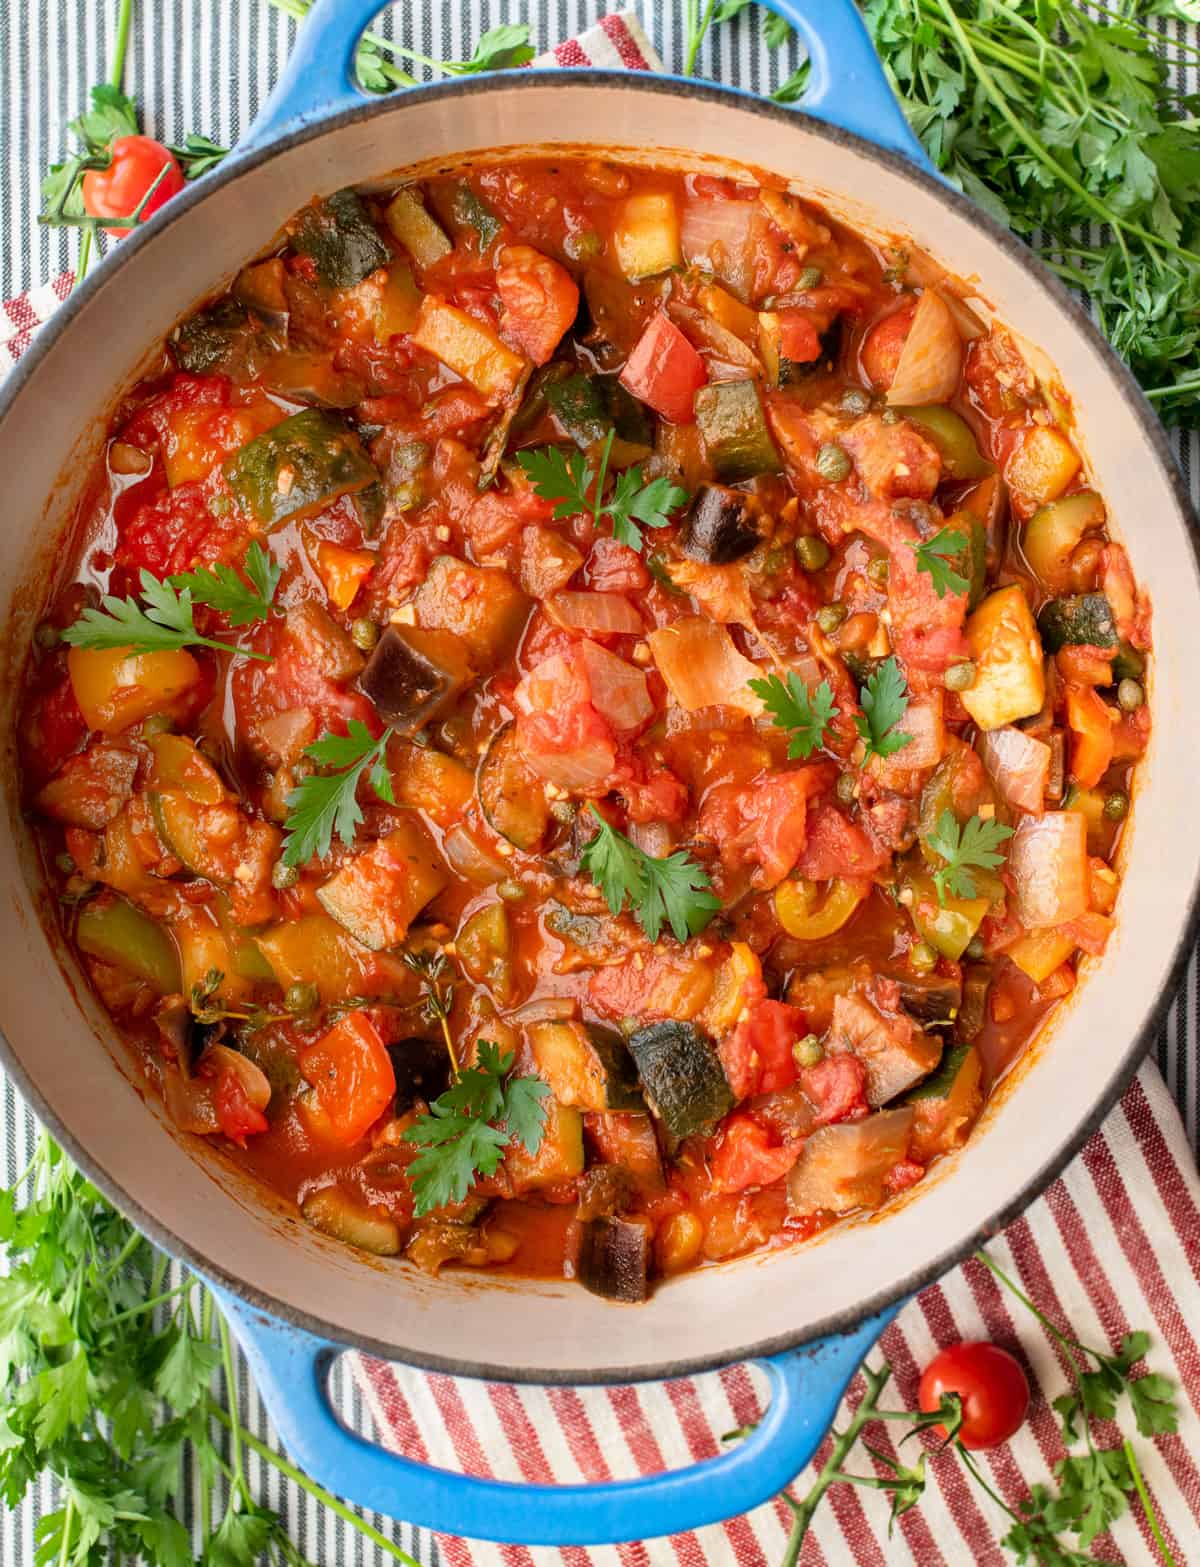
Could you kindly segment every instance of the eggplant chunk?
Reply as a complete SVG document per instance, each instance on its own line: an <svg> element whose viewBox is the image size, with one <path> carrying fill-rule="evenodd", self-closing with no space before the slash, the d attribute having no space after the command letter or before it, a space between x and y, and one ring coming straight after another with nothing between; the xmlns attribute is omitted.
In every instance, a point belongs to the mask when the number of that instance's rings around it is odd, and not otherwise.
<svg viewBox="0 0 1200 1567"><path fill-rule="evenodd" d="M392 624L384 631L359 679L359 688L373 703L382 720L400 734L411 735L450 706L472 677L463 646L450 633Z"/></svg>
<svg viewBox="0 0 1200 1567"><path fill-rule="evenodd" d="M760 541L761 536L753 514L753 504L749 495L721 485L705 484L698 489L687 517L682 542L683 553L691 559L714 565L730 564L749 554Z"/></svg>
<svg viewBox="0 0 1200 1567"><path fill-rule="evenodd" d="M898 975L901 1005L908 1014L923 1024L949 1023L955 1020L962 1005L963 995L962 979L935 974L921 975L906 972Z"/></svg>
<svg viewBox="0 0 1200 1567"><path fill-rule="evenodd" d="M444 1041L418 1037L410 1037L387 1046L396 1082L395 1115L401 1115L419 1100L430 1103L449 1086L450 1068Z"/></svg>
<svg viewBox="0 0 1200 1567"><path fill-rule="evenodd" d="M609 1216L591 1219L583 1225L577 1266L580 1280L589 1291L604 1298L625 1302L644 1302L648 1297L648 1279L651 1250L651 1226L645 1219Z"/></svg>
<svg viewBox="0 0 1200 1567"><path fill-rule="evenodd" d="M834 1002L828 1044L829 1051L854 1053L866 1070L866 1098L871 1107L885 1105L935 1069L941 1057L941 1041L935 1036L926 1034L903 1012L886 1012L875 1007L861 994L838 995Z"/></svg>
<svg viewBox="0 0 1200 1567"><path fill-rule="evenodd" d="M806 1140L801 1156L788 1177L788 1209L793 1216L804 1216L824 1210L839 1215L856 1209L877 1207L884 1198L886 1178L893 1166L905 1157L915 1114L912 1106L882 1111L857 1122L846 1121L822 1127Z"/></svg>

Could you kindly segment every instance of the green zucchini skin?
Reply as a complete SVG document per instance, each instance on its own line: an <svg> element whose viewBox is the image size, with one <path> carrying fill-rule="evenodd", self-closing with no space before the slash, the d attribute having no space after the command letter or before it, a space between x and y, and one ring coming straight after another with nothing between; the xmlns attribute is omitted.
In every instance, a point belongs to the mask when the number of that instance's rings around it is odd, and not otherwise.
<svg viewBox="0 0 1200 1567"><path fill-rule="evenodd" d="M690 1023L671 1020L650 1024L636 1031L627 1042L635 1061L647 1100L674 1145L691 1135L708 1133L733 1107L736 1102L711 1037Z"/></svg>
<svg viewBox="0 0 1200 1567"><path fill-rule="evenodd" d="M1105 648L1118 646L1118 639L1111 607L1103 593L1064 596L1050 600L1039 612L1037 622L1044 646L1048 652L1056 652L1066 645L1075 644Z"/></svg>
<svg viewBox="0 0 1200 1567"><path fill-rule="evenodd" d="M359 493L380 480L379 473L364 451L357 436L339 419L319 409L305 409L260 435L225 460L222 471L238 503L257 522L269 530L299 515L322 510L342 495Z"/></svg>
<svg viewBox="0 0 1200 1567"><path fill-rule="evenodd" d="M542 390L547 405L567 434L583 449L603 439L613 424L604 405L596 378L579 373L557 381L544 383Z"/></svg>
<svg viewBox="0 0 1200 1567"><path fill-rule="evenodd" d="M695 395L696 421L703 437L708 458L719 480L729 483L736 483L762 474L779 472L782 466L779 454L769 433L757 386L752 379L714 383L703 387Z"/></svg>
<svg viewBox="0 0 1200 1567"><path fill-rule="evenodd" d="M353 286L390 261L392 256L376 229L361 198L351 189L343 189L304 210L291 237L292 251L312 258L320 282L331 288L344 288Z"/></svg>
<svg viewBox="0 0 1200 1567"><path fill-rule="evenodd" d="M527 766L519 747L514 726L508 722L495 733L479 763L476 786L480 809L492 829L524 852L535 852L544 841L551 822L549 806L542 782Z"/></svg>

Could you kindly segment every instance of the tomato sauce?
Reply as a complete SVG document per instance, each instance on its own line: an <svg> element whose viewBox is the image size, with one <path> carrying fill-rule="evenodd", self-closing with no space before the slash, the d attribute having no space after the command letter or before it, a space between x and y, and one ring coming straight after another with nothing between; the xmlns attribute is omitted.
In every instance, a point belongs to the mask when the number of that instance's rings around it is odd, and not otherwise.
<svg viewBox="0 0 1200 1567"><path fill-rule="evenodd" d="M644 1300L656 1279L763 1247L802 1242L843 1216L879 1207L966 1141L985 1101L1112 933L1120 884L1113 862L1149 726L1150 610L1073 443L1067 391L1038 381L1003 326L984 322L930 259L886 252L768 179L745 184L583 157L469 167L378 195L343 191L305 207L234 283L174 329L156 371L120 400L30 655L19 739L30 816L68 939L180 1130L216 1141L327 1234L434 1272L448 1265L571 1278L612 1299Z"/></svg>

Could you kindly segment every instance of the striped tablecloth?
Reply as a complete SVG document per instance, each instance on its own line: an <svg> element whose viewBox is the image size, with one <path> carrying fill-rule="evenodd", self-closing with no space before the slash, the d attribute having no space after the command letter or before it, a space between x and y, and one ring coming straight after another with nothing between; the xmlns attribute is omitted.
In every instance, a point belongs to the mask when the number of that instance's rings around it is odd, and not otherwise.
<svg viewBox="0 0 1200 1567"><path fill-rule="evenodd" d="M1084 1342L1116 1345L1131 1327L1147 1327L1155 1335L1154 1368L1171 1373L1185 1390L1179 1435L1142 1444L1147 1481L1178 1567L1200 1562L1200 1189L1193 1156L1199 1128L1195 959L1155 1053L1115 1112L1066 1173L991 1250L1051 1316ZM721 1433L755 1418L761 1388L744 1366L670 1385L620 1389L542 1390L464 1383L349 1357L336 1387L344 1417L413 1457L512 1480L602 1480L681 1464L715 1453ZM14 361L69 288L70 238L36 228L37 177L62 148L64 123L82 107L89 85L105 77L116 3L26 7L0 0L0 63L9 77L0 110L0 375ZM153 132L173 141L193 129L230 144L248 127L286 52L293 24L259 0L142 0L126 78ZM1014 1442L984 1460L990 1485L1012 1506L1051 1470L1063 1450L1051 1401L1066 1385L1067 1369L1052 1339L1001 1291L986 1268L971 1262L919 1296L886 1332L879 1350L895 1369L894 1397L912 1403L920 1368L939 1347L964 1337L988 1337L1022 1356L1037 1391L1030 1420ZM973 1487L953 1457L935 1459L927 1498L888 1536L886 1503L877 1492L835 1487L806 1543L803 1565L1002 1567L1003 1515ZM635 18L601 17L599 0L473 0L463 7L447 2L393 18L397 32L428 56L465 57L479 33L498 22L527 20L558 65L675 66L684 52L681 7L669 0L643 17L653 45ZM790 1514L778 1503L694 1534L593 1550L496 1547L372 1519L422 1562L467 1567L772 1567L782 1552ZM320 1567L381 1567L387 1559L252 1457L249 1477L267 1504L282 1509L301 1548ZM792 49L768 52L750 13L711 35L698 61L699 73L769 92L797 63ZM0 1567L32 1567L34 1519L51 1504L46 1488L0 1519ZM0 1168L9 1180L24 1164L36 1127L10 1088L0 1078ZM1157 1561L1145 1519L1137 1511L1092 1547L1098 1559L1138 1564ZM243 1376L244 1417L251 1428L274 1440L256 1396ZM1177 453L1197 495L1198 443L1195 435L1177 438ZM863 1396L861 1377L850 1390L850 1408Z"/></svg>

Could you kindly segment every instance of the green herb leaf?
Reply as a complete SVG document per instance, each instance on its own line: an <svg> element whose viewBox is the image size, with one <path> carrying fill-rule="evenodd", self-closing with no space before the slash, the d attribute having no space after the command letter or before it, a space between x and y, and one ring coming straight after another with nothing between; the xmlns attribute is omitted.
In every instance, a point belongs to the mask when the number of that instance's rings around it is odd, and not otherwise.
<svg viewBox="0 0 1200 1567"><path fill-rule="evenodd" d="M710 880L704 869L681 850L661 860L648 855L622 833L609 826L592 802L588 807L600 828L583 850L582 865L599 888L612 914L619 914L627 903L651 941L657 941L665 923L669 924L678 942L702 931L721 908L720 900L712 893Z"/></svg>
<svg viewBox="0 0 1200 1567"><path fill-rule="evenodd" d="M579 450L567 454L562 447L549 446L541 448L523 450L517 453L518 464L532 484L536 495L555 502L553 517L559 519L592 512L593 508L588 492L596 476Z"/></svg>
<svg viewBox="0 0 1200 1567"><path fill-rule="evenodd" d="M275 592L282 574L282 568L256 539L251 544L241 564L250 585L229 565L223 563L172 576L168 580L174 588L189 590L193 603L202 603L227 616L232 627L237 628L269 617Z"/></svg>
<svg viewBox="0 0 1200 1567"><path fill-rule="evenodd" d="M640 553L643 547L643 535L638 524L658 530L669 525L671 513L683 506L689 499L689 493L662 475L643 486L641 466L637 465L617 475L611 500L601 511L613 519L613 538Z"/></svg>
<svg viewBox="0 0 1200 1567"><path fill-rule="evenodd" d="M827 727L840 710L834 703L834 693L827 680L822 680L811 694L794 671L787 671L786 683L773 673L764 679L750 680L749 687L764 703L775 725L789 732L788 759L807 759L822 746Z"/></svg>
<svg viewBox="0 0 1200 1567"><path fill-rule="evenodd" d="M462 1069L456 1081L431 1104L429 1111L404 1132L404 1139L424 1149L409 1168L417 1216L465 1198L479 1178L494 1175L508 1146L518 1140L530 1155L538 1153L544 1132L549 1086L538 1077L512 1077L513 1052L502 1053L492 1041L479 1040L477 1064Z"/></svg>
<svg viewBox="0 0 1200 1567"><path fill-rule="evenodd" d="M640 553L645 540L640 525L655 529L667 526L673 513L689 500L689 493L662 476L643 485L640 464L617 474L610 500L605 504L602 498L615 431L610 429L603 446L598 471L593 470L582 453L575 451L568 455L561 448L552 446L518 452L517 461L540 497L555 502L554 518L590 513L597 524L607 515L612 521L614 538Z"/></svg>
<svg viewBox="0 0 1200 1567"><path fill-rule="evenodd" d="M299 865L329 852L335 830L344 845L352 845L363 816L357 797L359 783L365 772L375 793L388 804L395 804L390 777L386 764L386 748L394 732L388 727L377 741L361 720L351 719L345 737L327 733L305 749L304 754L322 766L341 769L330 774L311 773L285 798L288 812L284 825L285 837L282 856L285 865Z"/></svg>
<svg viewBox="0 0 1200 1567"><path fill-rule="evenodd" d="M465 62L445 63L444 68L449 74L466 75L516 67L526 64L535 57L535 51L530 42L530 26L523 24L505 24L494 27L481 36L470 59Z"/></svg>
<svg viewBox="0 0 1200 1567"><path fill-rule="evenodd" d="M171 580L161 581L144 568L140 572L142 605L130 597L121 599L105 595L101 608L89 607L63 633L63 640L75 647L112 650L126 648L133 653L179 650L192 646L200 646L266 660L269 655L203 636L197 630L194 623L192 590L187 587L176 589Z"/></svg>
<svg viewBox="0 0 1200 1567"><path fill-rule="evenodd" d="M190 181L200 177L218 165L228 155L229 149L195 133L187 133L182 144L172 145L169 149L177 159L185 178Z"/></svg>
<svg viewBox="0 0 1200 1567"><path fill-rule="evenodd" d="M885 759L909 744L913 736L896 728L908 709L907 684L894 654L883 662L870 676L860 694L862 713L854 715L855 726L866 748L863 760L864 767L873 754Z"/></svg>
<svg viewBox="0 0 1200 1567"><path fill-rule="evenodd" d="M939 598L944 598L947 593L962 594L968 592L970 585L969 579L953 569L950 563L961 558L969 543L967 536L955 529L943 527L925 542L909 545L915 551L917 571L929 574Z"/></svg>
<svg viewBox="0 0 1200 1567"><path fill-rule="evenodd" d="M971 900L978 895L971 868L994 869L1003 863L1004 857L998 848L1014 834L1012 829L995 820L984 820L975 814L962 827L948 807L941 813L934 831L927 836L926 845L945 862L933 875L940 903L944 903L946 895Z"/></svg>
<svg viewBox="0 0 1200 1567"><path fill-rule="evenodd" d="M90 95L91 108L70 122L68 127L84 144L90 153L97 154L107 152L113 141L120 137L137 134L140 130L135 102L110 82L92 87Z"/></svg>

